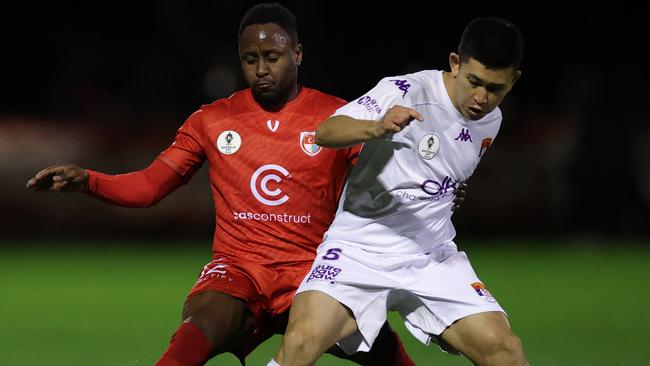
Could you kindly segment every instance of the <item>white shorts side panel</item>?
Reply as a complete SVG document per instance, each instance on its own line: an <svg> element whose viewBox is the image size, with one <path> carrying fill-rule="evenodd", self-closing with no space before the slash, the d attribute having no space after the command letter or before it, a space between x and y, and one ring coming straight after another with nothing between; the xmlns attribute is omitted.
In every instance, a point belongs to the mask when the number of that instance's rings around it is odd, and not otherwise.
<svg viewBox="0 0 650 366"><path fill-rule="evenodd" d="M490 311L505 312L477 277L465 253L448 248L434 253L408 254L399 256L371 253L333 241L327 241L318 248L317 256L310 272L304 279L296 293L312 290L322 291L351 309L360 331L340 341L339 345L347 353L369 350L386 319L387 311L394 310L400 313L408 330L424 344L429 344L433 335L438 335L457 320L470 315Z"/></svg>

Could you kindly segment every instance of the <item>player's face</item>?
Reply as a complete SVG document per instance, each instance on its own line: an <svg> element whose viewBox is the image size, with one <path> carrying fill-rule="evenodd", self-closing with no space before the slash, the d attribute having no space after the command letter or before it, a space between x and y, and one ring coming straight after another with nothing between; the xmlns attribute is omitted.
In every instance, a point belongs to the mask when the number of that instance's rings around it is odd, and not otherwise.
<svg viewBox="0 0 650 366"><path fill-rule="evenodd" d="M480 119L495 109L502 101L511 89L521 74L521 72L510 67L502 69L489 69L471 57L467 62L461 64L458 54L452 53L450 56L450 60L453 88L453 92L450 96L453 103L465 118L476 120Z"/></svg>
<svg viewBox="0 0 650 366"><path fill-rule="evenodd" d="M302 48L300 44L296 44L282 28L273 22L265 24L256 24L245 27L239 39L239 51L243 74L257 101L264 105L278 106L292 100L298 94L297 77L297 71L302 59Z"/></svg>

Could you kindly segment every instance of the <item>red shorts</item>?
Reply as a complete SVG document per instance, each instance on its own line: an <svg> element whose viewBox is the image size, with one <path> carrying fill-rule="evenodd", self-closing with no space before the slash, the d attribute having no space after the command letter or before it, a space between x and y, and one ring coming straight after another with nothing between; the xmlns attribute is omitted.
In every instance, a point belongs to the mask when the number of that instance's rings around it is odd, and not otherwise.
<svg viewBox="0 0 650 366"><path fill-rule="evenodd" d="M242 361L257 346L274 334L284 332L292 299L303 278L312 266L310 262L277 267L253 263L232 257L222 256L216 256L202 270L197 281L187 297L186 301L200 293L211 290L221 292L232 296L241 299L252 314L256 328L249 338L245 340L239 349L232 352Z"/></svg>

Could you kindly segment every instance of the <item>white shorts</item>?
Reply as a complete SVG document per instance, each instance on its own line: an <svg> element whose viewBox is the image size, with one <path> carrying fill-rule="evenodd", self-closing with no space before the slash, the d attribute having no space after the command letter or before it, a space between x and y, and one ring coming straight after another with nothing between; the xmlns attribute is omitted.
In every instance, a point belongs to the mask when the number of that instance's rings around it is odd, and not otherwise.
<svg viewBox="0 0 650 366"><path fill-rule="evenodd" d="M333 241L327 241L319 246L316 258L310 272L302 282L296 293L313 290L320 291L332 297L350 309L355 317L359 331L342 340L338 343L347 354L369 350L386 320L388 311L399 311L408 330L422 343L429 344L434 336L440 335L443 331L457 320L473 314L491 311L505 312L477 277L465 253L458 252L454 244L429 253L389 255L368 252Z"/></svg>

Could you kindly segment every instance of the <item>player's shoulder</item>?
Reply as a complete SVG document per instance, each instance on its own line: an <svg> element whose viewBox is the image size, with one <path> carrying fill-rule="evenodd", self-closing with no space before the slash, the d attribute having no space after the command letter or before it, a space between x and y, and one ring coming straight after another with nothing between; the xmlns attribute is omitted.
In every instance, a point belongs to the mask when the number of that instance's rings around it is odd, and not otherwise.
<svg viewBox="0 0 650 366"><path fill-rule="evenodd" d="M244 113L250 112L250 103L248 94L250 94L250 89L244 89L234 93L228 97L219 99L210 103L202 105L199 111L204 117L215 118L225 118Z"/></svg>
<svg viewBox="0 0 650 366"><path fill-rule="evenodd" d="M340 98L312 88L302 87L301 93L305 93L303 100L302 107L308 110L319 111L323 113L330 114L334 111L347 103L346 101Z"/></svg>
<svg viewBox="0 0 650 366"><path fill-rule="evenodd" d="M394 83L397 81L401 81L403 80L415 84L419 85L426 82L426 80L432 77L436 70L423 70L416 72L399 75L387 76L382 78L382 82Z"/></svg>
<svg viewBox="0 0 650 366"><path fill-rule="evenodd" d="M394 94L406 100L410 100L414 104L426 102L432 99L433 93L436 87L436 76L437 70L425 70L407 74L384 77L379 81L378 85L384 93Z"/></svg>

